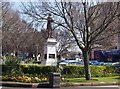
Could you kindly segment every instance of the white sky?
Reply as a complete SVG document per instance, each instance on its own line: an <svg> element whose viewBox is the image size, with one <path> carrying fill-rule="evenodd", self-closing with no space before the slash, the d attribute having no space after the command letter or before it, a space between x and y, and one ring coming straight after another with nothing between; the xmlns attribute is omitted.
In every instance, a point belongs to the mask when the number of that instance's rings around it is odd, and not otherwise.
<svg viewBox="0 0 120 89"><path fill-rule="evenodd" d="M39 1L44 2L50 2L48 1L53 2L55 1L53 0L2 0L2 2L31 2L29 1L34 2L39 2L37 1L41 2ZM108 2L116 2L120 1L120 0L93 0L92 1L96 1L103 2L101 1ZM87 1L91 1L91 0L63 0L61 1L69 2L67 1L76 2ZM60 1L62 0L58 0L56 1Z"/></svg>

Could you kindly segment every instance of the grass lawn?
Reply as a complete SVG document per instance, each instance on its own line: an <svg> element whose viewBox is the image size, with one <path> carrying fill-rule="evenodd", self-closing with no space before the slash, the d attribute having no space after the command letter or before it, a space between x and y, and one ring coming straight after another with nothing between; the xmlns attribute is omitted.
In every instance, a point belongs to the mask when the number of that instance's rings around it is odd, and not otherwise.
<svg viewBox="0 0 120 89"><path fill-rule="evenodd" d="M65 78L63 82L74 82L75 83L84 82L88 83L86 82L120 82L120 76L115 76L111 77L93 77L92 80L87 80L84 78Z"/></svg>

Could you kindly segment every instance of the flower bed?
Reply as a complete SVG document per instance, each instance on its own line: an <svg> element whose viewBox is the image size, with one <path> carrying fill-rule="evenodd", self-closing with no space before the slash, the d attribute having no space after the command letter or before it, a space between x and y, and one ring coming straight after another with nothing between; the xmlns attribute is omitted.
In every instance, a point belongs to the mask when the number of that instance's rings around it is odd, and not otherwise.
<svg viewBox="0 0 120 89"><path fill-rule="evenodd" d="M48 82L49 73L52 72L56 72L57 68L54 66L49 66L33 65L20 65L20 71L19 70L19 69L16 70L20 72L16 72L17 71L13 72L14 71L9 72L9 68L7 67L10 67L6 65L2 65L2 73L3 79L1 80L6 81L11 81L24 82L35 83L44 82ZM90 66L92 77L103 77L114 76L118 76L120 73L119 67L111 66ZM61 73L61 77L66 78L78 78L85 77L84 66L61 66L59 71Z"/></svg>
<svg viewBox="0 0 120 89"><path fill-rule="evenodd" d="M34 77L22 76L23 77L19 76L17 77L11 76L2 76L2 81L10 81L19 82L32 83L45 82L46 82L49 80L45 77Z"/></svg>

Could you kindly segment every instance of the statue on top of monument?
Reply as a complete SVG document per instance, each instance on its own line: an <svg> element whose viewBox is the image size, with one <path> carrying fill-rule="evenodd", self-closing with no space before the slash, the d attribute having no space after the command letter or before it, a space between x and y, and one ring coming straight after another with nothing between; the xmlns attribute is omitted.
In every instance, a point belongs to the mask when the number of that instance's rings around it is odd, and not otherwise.
<svg viewBox="0 0 120 89"><path fill-rule="evenodd" d="M51 24L51 23L55 21L52 19L50 12L49 15L47 19L47 26L48 34L48 38L53 38L53 30Z"/></svg>

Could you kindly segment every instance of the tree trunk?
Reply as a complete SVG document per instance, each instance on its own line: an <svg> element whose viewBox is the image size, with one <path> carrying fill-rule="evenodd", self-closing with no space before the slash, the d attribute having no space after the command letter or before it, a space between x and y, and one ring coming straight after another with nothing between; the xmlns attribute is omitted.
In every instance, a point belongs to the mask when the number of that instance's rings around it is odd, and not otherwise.
<svg viewBox="0 0 120 89"><path fill-rule="evenodd" d="M83 53L84 62L85 74L86 80L90 80L91 78L90 68L89 63L89 51L88 50L84 50Z"/></svg>

